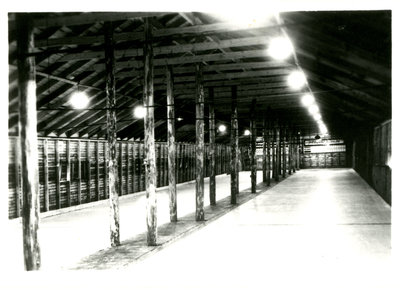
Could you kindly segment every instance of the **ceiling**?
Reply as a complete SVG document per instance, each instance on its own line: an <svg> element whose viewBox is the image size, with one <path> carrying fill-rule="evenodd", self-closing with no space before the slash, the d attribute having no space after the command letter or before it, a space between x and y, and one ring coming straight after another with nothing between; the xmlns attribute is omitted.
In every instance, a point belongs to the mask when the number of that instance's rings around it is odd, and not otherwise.
<svg viewBox="0 0 400 300"><path fill-rule="evenodd" d="M165 65L173 67L176 116L182 119L176 121L177 141L195 141L195 63L202 63L206 106L206 117L209 88L213 88L217 123L230 124L232 86L237 86L239 122L239 134L249 127L251 100L256 98L257 126L262 129L263 118L278 119L280 123L293 127L305 134L319 133L316 124L300 100L301 95L310 89L313 93L326 126L332 136L341 136L350 128L376 125L391 118L391 11L342 11L338 12L289 12L280 14L280 22L270 17L260 21L250 21L233 24L220 16L198 12L172 13L147 12L39 13L34 14L38 131L39 136L106 138L104 38L104 21L113 21L114 30L116 66L117 136L121 139L143 139L143 120L133 117L133 108L142 102L143 82L143 42L144 19L149 18L153 30L155 110L155 133L157 141L166 141L167 131ZM9 13L9 135L18 135L18 86L15 14ZM268 56L266 50L271 39L285 33L291 38L296 55L284 61L277 61ZM303 70L309 86L299 91L292 90L287 83L288 74L299 67ZM90 98L90 106L83 110L73 109L69 103L69 96L78 89L85 91ZM229 134L217 134L217 142L229 142Z"/></svg>

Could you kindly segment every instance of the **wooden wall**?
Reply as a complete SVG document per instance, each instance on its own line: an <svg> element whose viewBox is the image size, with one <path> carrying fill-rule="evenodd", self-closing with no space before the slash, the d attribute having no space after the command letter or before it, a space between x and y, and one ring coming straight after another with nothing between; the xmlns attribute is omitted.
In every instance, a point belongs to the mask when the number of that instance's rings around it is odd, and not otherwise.
<svg viewBox="0 0 400 300"><path fill-rule="evenodd" d="M391 147L391 121L388 121L374 128L373 139L373 150L374 148L373 156L372 177L372 184L374 188L381 196L386 201L391 205L391 167L389 167L392 152Z"/></svg>
<svg viewBox="0 0 400 300"><path fill-rule="evenodd" d="M40 199L40 212L101 200L108 198L107 174L105 154L105 140L47 138L38 138ZM119 184L119 195L125 195L145 190L144 175L144 148L142 142L124 141L117 142ZM18 137L9 137L8 193L9 209L9 218L20 217L21 181L18 159ZM187 143L177 143L177 183L188 181L195 179L195 145ZM168 185L167 158L167 144L159 142L156 144L157 186L159 187ZM216 175L229 172L229 156L230 150L228 145L217 144L216 149ZM209 162L209 145L206 145L205 154L205 176L208 177L210 173Z"/></svg>

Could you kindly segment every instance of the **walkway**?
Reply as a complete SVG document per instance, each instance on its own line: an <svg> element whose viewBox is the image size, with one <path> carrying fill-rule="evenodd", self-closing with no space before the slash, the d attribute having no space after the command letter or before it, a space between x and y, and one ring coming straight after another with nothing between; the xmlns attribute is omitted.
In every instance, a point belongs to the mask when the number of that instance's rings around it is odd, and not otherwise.
<svg viewBox="0 0 400 300"><path fill-rule="evenodd" d="M89 293L89 287L96 287L96 295L109 296L138 295L153 299L203 299L207 297L211 299L244 299L396 299L391 271L391 208L351 169L327 169L323 170L302 170L200 229L170 244L155 254L123 266L119 272L96 273L76 272L67 276L70 286ZM100 233L107 232L107 224L96 223L98 213L91 209L57 216L59 227L53 227L54 231L70 226L69 215L76 215L78 220L85 217L84 225L92 228L94 241ZM79 244L71 245L67 252L91 243L78 237ZM122 203L122 207L134 204ZM124 212L121 219L127 218Z"/></svg>

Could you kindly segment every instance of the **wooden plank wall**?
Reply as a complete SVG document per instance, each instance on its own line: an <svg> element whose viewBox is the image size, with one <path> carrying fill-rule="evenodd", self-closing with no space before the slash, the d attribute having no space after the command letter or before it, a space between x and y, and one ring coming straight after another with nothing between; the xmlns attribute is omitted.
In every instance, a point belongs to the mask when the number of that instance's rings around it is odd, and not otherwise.
<svg viewBox="0 0 400 300"><path fill-rule="evenodd" d="M346 167L346 152L332 152L328 153L306 153L302 154L301 159L301 168L337 168Z"/></svg>
<svg viewBox="0 0 400 300"><path fill-rule="evenodd" d="M40 212L46 211L46 202L45 198L46 182L45 178L47 173L48 179L47 183L49 210L58 209L58 198L60 208L106 199L108 192L106 176L105 141L100 140L49 138L38 138L38 152L40 196ZM120 186L121 196L145 190L144 164L144 148L142 142L124 141L117 141L117 148L121 188ZM21 197L20 173L19 168L16 149L17 137L9 137L8 195L9 207L9 219L19 217ZM195 145L187 143L177 143L177 183L195 180ZM163 142L156 143L157 187L168 186L167 157L167 144ZM229 145L218 144L216 154L216 175L229 172L228 164L230 149ZM209 147L206 144L205 155L205 177L210 176ZM58 144L58 156L56 152L56 144ZM47 152L47 170L45 169ZM57 155L60 161L57 167ZM59 182L56 176L59 171ZM78 154L78 143L80 150ZM70 164L68 164L68 153ZM69 151L66 150L69 144Z"/></svg>
<svg viewBox="0 0 400 300"><path fill-rule="evenodd" d="M372 178L372 184L374 188L383 199L391 205L391 167L389 166L391 158L392 153L391 146L391 121L388 121L374 128L373 139L373 155Z"/></svg>

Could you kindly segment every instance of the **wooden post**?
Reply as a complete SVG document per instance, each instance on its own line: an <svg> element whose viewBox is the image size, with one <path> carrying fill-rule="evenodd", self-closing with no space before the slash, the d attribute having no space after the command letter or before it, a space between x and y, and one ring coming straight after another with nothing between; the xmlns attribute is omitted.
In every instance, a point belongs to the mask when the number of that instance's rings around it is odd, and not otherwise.
<svg viewBox="0 0 400 300"><path fill-rule="evenodd" d="M232 95L231 114L231 135L230 139L231 145L231 161L230 165L231 181L231 204L237 204L238 180L237 168L238 148L238 120L237 97L237 86L233 86L231 91Z"/></svg>
<svg viewBox="0 0 400 300"><path fill-rule="evenodd" d="M125 150L126 168L125 172L126 180L126 194L129 194L129 142L125 142Z"/></svg>
<svg viewBox="0 0 400 300"><path fill-rule="evenodd" d="M209 133L210 155L210 178L209 187L210 205L216 205L216 156L215 133L215 120L214 97L214 90L211 86L209 89Z"/></svg>
<svg viewBox="0 0 400 300"><path fill-rule="evenodd" d="M263 149L262 162L262 166L263 182L266 183L267 181L267 145L266 147L267 141L267 121L265 116L264 115L263 122Z"/></svg>
<svg viewBox="0 0 400 300"><path fill-rule="evenodd" d="M91 200L91 168L90 151L90 142L88 139L87 144L86 152L87 162L87 198L87 202L90 202Z"/></svg>
<svg viewBox="0 0 400 300"><path fill-rule="evenodd" d="M147 232L147 242L148 246L157 246L157 210L156 187L156 167L155 152L154 129L154 97L153 74L153 55L152 38L151 25L148 18L146 18L144 29L145 40L143 52L144 58L144 89L143 93L144 101L144 106L146 110L144 121L144 151L146 156L145 165L145 178L146 192Z"/></svg>
<svg viewBox="0 0 400 300"><path fill-rule="evenodd" d="M281 160L280 142L280 129L278 126L276 129L276 168L275 177L275 181L279 181Z"/></svg>
<svg viewBox="0 0 400 300"><path fill-rule="evenodd" d="M119 195L123 195L123 171L122 173L123 167L123 163L122 159L123 155L123 143L121 140L118 144L119 146L119 150L118 161L119 159L118 165L119 177L118 175L119 181Z"/></svg>
<svg viewBox="0 0 400 300"><path fill-rule="evenodd" d="M267 126L266 136L267 142L267 171L267 186L270 186L271 176L270 172L271 170L271 153L270 155L271 147L271 139L270 135L271 131L270 130L270 125L271 123L268 119ZM269 115L268 116L269 118Z"/></svg>
<svg viewBox="0 0 400 300"><path fill-rule="evenodd" d="M272 150L272 178L276 179L276 169L277 171L276 162L276 140L277 136L276 132L275 121L273 121L272 124L272 146L271 144Z"/></svg>
<svg viewBox="0 0 400 300"><path fill-rule="evenodd" d="M291 133L290 129L287 129L287 133L288 147L288 174L291 175L292 173L292 146Z"/></svg>
<svg viewBox="0 0 400 300"><path fill-rule="evenodd" d="M104 144L103 142L104 150L104 199L107 199L107 195L108 195L107 191L108 173L108 159L107 154L108 144L106 141Z"/></svg>
<svg viewBox="0 0 400 300"><path fill-rule="evenodd" d="M16 206L16 217L20 217L21 215L21 193L20 170L21 161L20 148L20 143L19 139L15 139L14 150L14 160L15 184L16 198L15 202Z"/></svg>
<svg viewBox="0 0 400 300"><path fill-rule="evenodd" d="M59 149L59 141L57 138L55 141L55 156L56 174L56 205L59 210L61 207L61 201L60 188L61 170L60 162Z"/></svg>
<svg viewBox="0 0 400 300"><path fill-rule="evenodd" d="M100 199L100 182L99 165L99 141L97 141L96 144L96 153L95 151L96 157L96 164L95 168L96 178L96 201L99 201Z"/></svg>
<svg viewBox="0 0 400 300"><path fill-rule="evenodd" d="M115 107L116 109L115 84L115 61L114 52L113 25L109 22L104 23L105 35L105 54L106 76L106 97L107 119L107 127L108 177L109 183L110 231L110 240L111 246L116 246L120 245L120 233L119 212L118 183L118 166L116 148L117 135L116 126L117 121Z"/></svg>
<svg viewBox="0 0 400 300"><path fill-rule="evenodd" d="M66 161L67 165L66 180L67 201L67 206L70 207L71 205L71 173L70 166L71 162L70 155L70 140L67 140L66 143Z"/></svg>
<svg viewBox="0 0 400 300"><path fill-rule="evenodd" d="M283 160L282 167L282 177L285 178L286 176L287 167L286 156L286 128L284 125L282 128L281 126L282 146L282 162Z"/></svg>
<svg viewBox="0 0 400 300"><path fill-rule="evenodd" d="M138 191L141 191L142 171L142 155L141 151L142 145L140 141L138 144Z"/></svg>
<svg viewBox="0 0 400 300"><path fill-rule="evenodd" d="M136 190L135 189L136 171L136 167L135 148L135 141L133 141L132 148L132 193L135 193Z"/></svg>
<svg viewBox="0 0 400 300"><path fill-rule="evenodd" d="M77 150L78 158L77 157L78 163L78 191L77 189L78 197L78 204L80 204L82 203L81 186L81 142L82 141L78 140L78 146Z"/></svg>
<svg viewBox="0 0 400 300"><path fill-rule="evenodd" d="M169 200L170 222L177 222L177 209L176 186L176 154L175 131L175 111L173 91L173 75L171 66L167 66L166 71L167 93L167 116L168 120L167 124L168 138L167 136L168 144L168 176L169 196Z"/></svg>
<svg viewBox="0 0 400 300"><path fill-rule="evenodd" d="M256 99L253 99L252 102L251 107L250 120L251 142L251 193L256 193L257 175L257 168L256 147L256 114L255 110L256 106Z"/></svg>
<svg viewBox="0 0 400 300"><path fill-rule="evenodd" d="M19 98L19 127L21 158L21 167L23 192L22 217L24 264L26 270L39 270L41 265L40 249L38 236L39 222L39 212L40 208L39 197L38 155L37 138L36 102L35 61L34 56L28 55L29 53L34 52L34 34L31 16L28 14L17 13L16 18L17 48L18 54L18 76Z"/></svg>
<svg viewBox="0 0 400 300"><path fill-rule="evenodd" d="M196 68L196 221L204 221L204 156L204 152L205 148L204 143L204 96L202 72L202 65L197 63Z"/></svg>
<svg viewBox="0 0 400 300"><path fill-rule="evenodd" d="M44 162L44 209L45 211L49 211L50 207L49 202L49 184L48 160L48 140L46 139L43 140L44 158L43 156Z"/></svg>

